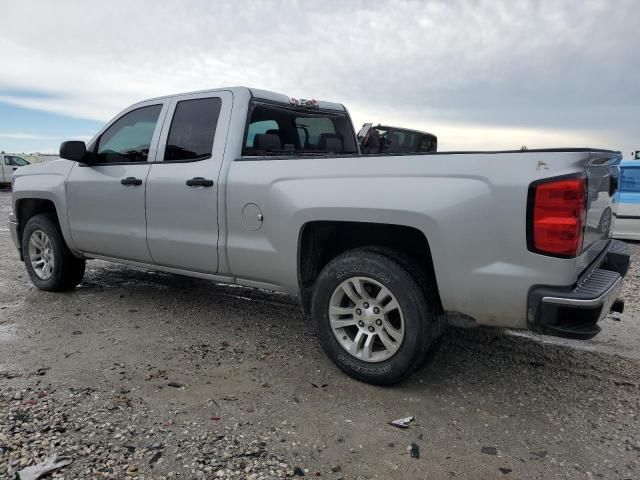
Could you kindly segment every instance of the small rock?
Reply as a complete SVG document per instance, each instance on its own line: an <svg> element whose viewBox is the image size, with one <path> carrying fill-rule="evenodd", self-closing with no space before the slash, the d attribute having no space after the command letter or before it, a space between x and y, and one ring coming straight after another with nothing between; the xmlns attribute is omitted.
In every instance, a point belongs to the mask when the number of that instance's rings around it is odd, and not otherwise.
<svg viewBox="0 0 640 480"><path fill-rule="evenodd" d="M415 443L411 443L410 448L410 454L412 458L420 458L420 451L419 446Z"/></svg>
<svg viewBox="0 0 640 480"><path fill-rule="evenodd" d="M337 473L341 471L341 466L339 465L335 465L337 466L331 467L331 470L333 473Z"/></svg>
<svg viewBox="0 0 640 480"><path fill-rule="evenodd" d="M482 453L490 455L497 455L497 448L495 447L489 447L483 446L481 449L481 453Z"/></svg>
<svg viewBox="0 0 640 480"><path fill-rule="evenodd" d="M157 462L162 457L162 453L161 451L157 451L150 459L149 461L149 465L152 465Z"/></svg>
<svg viewBox="0 0 640 480"><path fill-rule="evenodd" d="M303 470L299 467L295 466L293 470L293 474L297 476L305 476L305 474Z"/></svg>
<svg viewBox="0 0 640 480"><path fill-rule="evenodd" d="M508 474L512 472L512 469L508 468L500 467L499 470L502 474Z"/></svg>
<svg viewBox="0 0 640 480"><path fill-rule="evenodd" d="M545 458L547 456L548 452L543 450L543 451L530 452L533 453L531 454L541 459Z"/></svg>

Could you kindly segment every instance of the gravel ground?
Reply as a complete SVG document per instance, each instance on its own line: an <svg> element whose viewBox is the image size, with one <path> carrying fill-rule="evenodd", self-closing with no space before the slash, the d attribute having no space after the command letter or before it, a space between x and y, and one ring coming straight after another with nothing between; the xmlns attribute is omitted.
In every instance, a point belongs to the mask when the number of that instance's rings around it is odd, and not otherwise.
<svg viewBox="0 0 640 480"><path fill-rule="evenodd" d="M397 387L383 388L357 383L339 372L321 352L310 326L291 297L98 262L89 263L84 283L73 292L58 295L39 291L31 285L10 241L7 228L0 223L0 479L10 470L33 464L53 453L71 456L75 461L52 478L295 478L299 475L337 479L511 479L640 479L640 362L637 358L640 309L638 299L640 244L633 245L636 261L626 286L627 311L620 321L605 319L602 339L576 345L548 343L545 337L508 335L495 331L450 329L441 351L431 364ZM388 421L410 415L416 418L406 430L389 426ZM7 218L9 194L0 192L0 218Z"/></svg>

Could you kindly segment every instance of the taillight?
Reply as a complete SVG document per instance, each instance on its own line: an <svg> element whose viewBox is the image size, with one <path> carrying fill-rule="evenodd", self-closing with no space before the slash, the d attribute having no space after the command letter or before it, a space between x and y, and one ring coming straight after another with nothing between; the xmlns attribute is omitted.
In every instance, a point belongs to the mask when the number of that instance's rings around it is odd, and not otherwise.
<svg viewBox="0 0 640 480"><path fill-rule="evenodd" d="M582 175L578 177L567 177L545 180L532 184L529 195L528 218L528 239L529 249L538 253L564 257L575 257L580 253L583 243L583 237L586 215L586 176Z"/></svg>

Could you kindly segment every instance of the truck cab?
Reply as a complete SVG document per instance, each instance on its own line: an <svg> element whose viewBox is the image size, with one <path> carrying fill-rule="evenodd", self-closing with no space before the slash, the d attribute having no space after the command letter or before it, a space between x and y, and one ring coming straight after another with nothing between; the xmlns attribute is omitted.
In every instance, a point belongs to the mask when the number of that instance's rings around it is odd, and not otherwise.
<svg viewBox="0 0 640 480"><path fill-rule="evenodd" d="M433 134L425 132L404 128L380 125L375 126L371 123L366 123L358 133L358 139L362 153L367 154L376 154L387 153L391 154L406 153L424 153L437 151L437 137Z"/></svg>

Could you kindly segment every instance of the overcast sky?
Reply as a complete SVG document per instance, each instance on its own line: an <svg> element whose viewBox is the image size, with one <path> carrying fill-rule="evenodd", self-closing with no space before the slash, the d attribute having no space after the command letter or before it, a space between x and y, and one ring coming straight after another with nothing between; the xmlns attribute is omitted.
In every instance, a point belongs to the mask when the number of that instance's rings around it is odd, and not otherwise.
<svg viewBox="0 0 640 480"><path fill-rule="evenodd" d="M103 123L132 102L159 95L236 85L254 86L304 98L312 97L345 103L358 126L367 121L427 130L439 136L439 149L476 149L565 146L587 146L620 149L627 156L631 150L640 149L640 0L460 1L266 1L50 1L0 0L0 151L57 151L60 140L91 137Z"/></svg>

